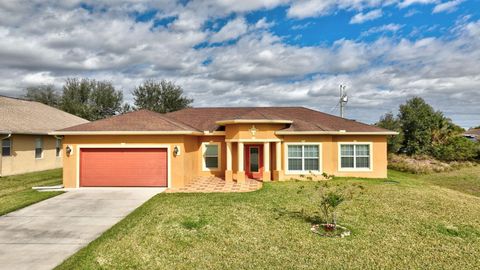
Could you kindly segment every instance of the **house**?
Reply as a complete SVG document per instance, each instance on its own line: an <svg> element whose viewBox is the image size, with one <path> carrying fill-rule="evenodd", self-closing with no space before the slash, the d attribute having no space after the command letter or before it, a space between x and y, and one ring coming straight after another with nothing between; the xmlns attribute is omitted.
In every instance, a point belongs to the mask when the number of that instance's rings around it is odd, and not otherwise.
<svg viewBox="0 0 480 270"><path fill-rule="evenodd" d="M36 102L2 96L0 96L0 138L2 147L0 161L0 176L4 176L29 172L58 168L62 166L62 152L61 148L62 144L60 139L48 134L49 132L75 125L86 123L88 121L73 115L43 104Z"/></svg>
<svg viewBox="0 0 480 270"><path fill-rule="evenodd" d="M476 128L476 129L473 128L468 130L463 134L464 137L473 141L480 141L480 128Z"/></svg>
<svg viewBox="0 0 480 270"><path fill-rule="evenodd" d="M68 188L100 186L160 186L177 188L182 187L201 176L216 176L228 181L244 182L247 177L264 181L289 179L302 176L322 177L322 173L344 176L379 178L387 178L387 136L397 133L377 127L345 119L302 107L265 107L231 108L190 108L166 114L161 114L145 110L141 110L56 131L50 134L64 136L63 147L67 154L64 160L63 175L64 186Z"/></svg>

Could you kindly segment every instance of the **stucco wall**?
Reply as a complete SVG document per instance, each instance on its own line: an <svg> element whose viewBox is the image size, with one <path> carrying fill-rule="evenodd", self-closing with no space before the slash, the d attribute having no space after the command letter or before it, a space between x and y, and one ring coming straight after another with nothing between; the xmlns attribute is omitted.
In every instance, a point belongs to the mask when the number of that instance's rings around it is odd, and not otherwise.
<svg viewBox="0 0 480 270"><path fill-rule="evenodd" d="M348 177L384 178L387 178L387 153L386 136L371 136L363 135L347 136L343 135L339 136L312 135L310 136L283 136L284 143L293 142L320 142L322 146L322 168L323 172L337 176ZM348 171L348 172L339 170L339 152L338 150L340 142L359 142L372 143L372 171ZM285 157L285 148L282 144L282 167L284 171L287 165ZM299 176L293 175L285 175L286 179Z"/></svg>
<svg viewBox="0 0 480 270"><path fill-rule="evenodd" d="M0 175L4 176L51 169L62 167L62 152L59 158L56 155L56 140L54 136L20 135L13 134L10 138L12 143L11 156L0 157L2 162L0 164L1 168ZM43 140L43 156L40 160L35 158L35 139L42 136Z"/></svg>
<svg viewBox="0 0 480 270"><path fill-rule="evenodd" d="M64 186L68 188L72 188L77 187L78 171L78 166L77 161L79 154L78 148L83 145L98 145L100 148L103 144L112 147L124 147L128 145L135 145L139 147L143 145L164 145L170 147L170 151L169 156L171 168L169 172L171 180L171 186L176 187L181 187L188 183L197 175L198 167L198 161L196 157L198 152L198 143L196 137L184 136L168 136L138 135L126 136L122 135L94 136L65 136L63 143L63 151L69 144L74 150L73 154L64 158L64 166L63 170ZM178 157L173 155L173 150L176 145L180 148L181 153Z"/></svg>
<svg viewBox="0 0 480 270"><path fill-rule="evenodd" d="M285 128L285 124L232 124L226 126L225 131L226 134L225 139L259 139L257 140L266 139L278 139L277 135L275 135L275 131ZM254 125L256 130L255 132L255 136L253 136L251 130Z"/></svg>
<svg viewBox="0 0 480 270"><path fill-rule="evenodd" d="M127 145L168 145L170 149L169 158L171 162L171 187L181 187L189 183L198 176L213 176L224 177L226 167L226 145L224 136L183 136L163 135L153 136L149 135L101 136L70 136L65 136L63 148L70 144L74 149L74 154L64 158L64 185L71 188L77 186L77 162L79 145L108 145L121 147ZM387 177L387 161L386 136L351 136L311 135L309 136L276 136L272 138L283 140L281 150L282 173L284 172L287 164L285 157L285 143L294 142L309 142L322 144L322 168L324 172L338 176L353 176L358 177L381 178ZM364 142L372 144L372 171L339 171L338 164L338 142ZM202 142L221 142L220 171L203 171L202 166ZM234 180L238 169L238 142L232 142L232 165ZM275 159L277 155L276 151L275 142L270 142L270 167L272 172L277 169ZM173 146L179 146L182 153L178 156L173 156ZM236 138L248 139L252 137L250 131ZM298 177L298 175L284 175L283 179L289 179ZM243 130L248 130L251 126L244 125ZM258 126L259 131L268 127ZM270 136L263 139L272 139Z"/></svg>

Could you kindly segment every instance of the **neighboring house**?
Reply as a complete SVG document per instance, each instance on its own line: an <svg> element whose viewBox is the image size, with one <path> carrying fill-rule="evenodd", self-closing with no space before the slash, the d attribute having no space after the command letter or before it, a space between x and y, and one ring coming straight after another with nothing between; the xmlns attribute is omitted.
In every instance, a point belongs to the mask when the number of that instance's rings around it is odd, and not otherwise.
<svg viewBox="0 0 480 270"><path fill-rule="evenodd" d="M254 107L252 108L190 108L166 114L142 110L64 129L51 133L64 136L64 148L66 152L63 175L65 188L96 186L150 186L181 187L189 183L199 176L217 176L229 181L243 182L247 177L265 181L290 179L294 177L307 176L321 177L322 173L344 176L379 178L387 178L387 136L398 133L380 128L301 107Z"/></svg>
<svg viewBox="0 0 480 270"><path fill-rule="evenodd" d="M470 129L465 132L464 132L463 136L473 141L480 141L480 128L475 129L471 128L473 129Z"/></svg>
<svg viewBox="0 0 480 270"><path fill-rule="evenodd" d="M0 161L0 176L10 175L56 168L62 167L62 159L61 140L48 134L49 132L75 125L86 123L88 121L49 106L40 103L14 98L0 96L0 138L2 147Z"/></svg>

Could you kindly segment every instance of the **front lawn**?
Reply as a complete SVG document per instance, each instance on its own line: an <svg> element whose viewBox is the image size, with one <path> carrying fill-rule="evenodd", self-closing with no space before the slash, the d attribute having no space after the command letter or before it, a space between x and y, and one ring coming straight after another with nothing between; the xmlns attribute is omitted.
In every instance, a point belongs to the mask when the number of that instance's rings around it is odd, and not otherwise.
<svg viewBox="0 0 480 270"><path fill-rule="evenodd" d="M63 192L40 192L32 189L33 186L48 186L61 184L62 173L62 169L56 169L54 170L50 170L11 176L1 177L0 180L0 215L2 215L57 195Z"/></svg>
<svg viewBox="0 0 480 270"><path fill-rule="evenodd" d="M311 232L307 214L314 208L311 199L318 182L284 182L266 183L263 189L256 192L239 194L160 194L150 200L96 240L60 265L59 269L294 269L337 269L342 268L369 269L373 268L388 269L478 269L480 253L480 198L472 195L469 187L450 189L447 181L437 181L451 173L426 176L421 176L391 171L389 180L341 179L331 180L332 183L363 186L363 192L340 206L340 223L352 230L352 236L345 238L323 238ZM469 182L480 187L480 166L455 172L458 178L469 177Z"/></svg>

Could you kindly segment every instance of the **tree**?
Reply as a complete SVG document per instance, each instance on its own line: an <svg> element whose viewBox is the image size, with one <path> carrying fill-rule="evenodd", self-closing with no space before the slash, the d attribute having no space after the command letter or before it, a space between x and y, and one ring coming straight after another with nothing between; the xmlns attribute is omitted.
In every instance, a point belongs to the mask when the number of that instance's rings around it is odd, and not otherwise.
<svg viewBox="0 0 480 270"><path fill-rule="evenodd" d="M122 114L134 111L135 107L134 109L129 103L124 103L121 108L120 113L121 114Z"/></svg>
<svg viewBox="0 0 480 270"><path fill-rule="evenodd" d="M36 101L53 107L58 107L60 102L61 97L60 96L58 92L53 85L49 84L50 85L43 85L27 87L25 90L25 98L32 101Z"/></svg>
<svg viewBox="0 0 480 270"><path fill-rule="evenodd" d="M438 116L437 116L435 125L432 131L432 145L435 146L447 143L452 137L459 135L464 132L464 129L457 125L453 123L451 119L444 117L441 112L437 112Z"/></svg>
<svg viewBox="0 0 480 270"><path fill-rule="evenodd" d="M480 144L469 140L466 138L459 136L449 138L444 144L439 145L434 149L433 154L437 159L445 161L460 161L471 160L477 157L480 152Z"/></svg>
<svg viewBox="0 0 480 270"><path fill-rule="evenodd" d="M393 131L399 132L399 134L395 136L389 136L387 139L387 148L389 153L397 153L400 149L402 147L403 139L403 132L401 126L401 122L394 116L392 112L389 112L382 116L379 121L375 125L379 127L387 129Z"/></svg>
<svg viewBox="0 0 480 270"><path fill-rule="evenodd" d="M61 109L67 112L92 121L105 118L122 112L122 106L123 96L122 92L115 89L111 82L105 81L99 81L83 78L85 79L68 78L63 87L63 94L61 100Z"/></svg>
<svg viewBox="0 0 480 270"><path fill-rule="evenodd" d="M159 82L154 80L147 80L142 84L134 89L133 93L135 106L140 109L146 109L162 113L167 113L183 109L188 107L194 100L183 96L183 90L180 86L176 85L172 82L163 80Z"/></svg>
<svg viewBox="0 0 480 270"><path fill-rule="evenodd" d="M120 91L116 91L111 82L101 81L94 81L90 95L90 103L91 119L94 120L102 119L111 116L124 112L122 110L123 93Z"/></svg>
<svg viewBox="0 0 480 270"><path fill-rule="evenodd" d="M400 111L398 117L402 127L404 138L402 149L409 155L420 154L430 154L432 147L432 132L436 127L443 116L441 113L437 112L420 97L414 97L407 101L406 104L400 105Z"/></svg>

